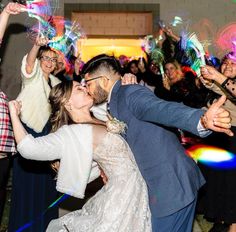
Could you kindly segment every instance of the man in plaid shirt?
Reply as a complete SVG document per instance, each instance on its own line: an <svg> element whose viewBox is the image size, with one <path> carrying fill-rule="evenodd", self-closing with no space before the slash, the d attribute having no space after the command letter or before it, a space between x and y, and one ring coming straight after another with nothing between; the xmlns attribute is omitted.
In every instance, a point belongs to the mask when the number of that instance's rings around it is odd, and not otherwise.
<svg viewBox="0 0 236 232"><path fill-rule="evenodd" d="M12 127L9 114L8 104L8 100L5 94L1 91L0 92L0 225L4 206L6 194L6 188L8 177L10 166L10 156L16 152L16 150L14 138Z"/></svg>
<svg viewBox="0 0 236 232"><path fill-rule="evenodd" d="M12 127L9 114L8 104L8 100L6 95L1 91L0 94L0 152L2 157L2 153L13 153L17 150L15 148L15 144Z"/></svg>
<svg viewBox="0 0 236 232"><path fill-rule="evenodd" d="M10 159L9 161L10 156L16 152L14 137L9 114L8 105L8 101L6 95L0 90L0 223L1 225L1 220L4 207L6 192L6 187L8 178L10 163ZM0 47L1 45L3 36L5 32L7 26L8 20L10 15L14 15L18 14L24 10L25 6L18 3L9 2L5 7L1 13L0 18Z"/></svg>
<svg viewBox="0 0 236 232"><path fill-rule="evenodd" d="M10 119L8 107L8 100L5 94L0 90L0 226L3 212L6 194L6 188L8 177L10 165L10 156L16 152L15 143ZM8 20L10 15L14 15L18 14L24 10L25 6L18 3L9 2L5 7L1 13L0 18L0 47L1 45L3 36L7 26Z"/></svg>

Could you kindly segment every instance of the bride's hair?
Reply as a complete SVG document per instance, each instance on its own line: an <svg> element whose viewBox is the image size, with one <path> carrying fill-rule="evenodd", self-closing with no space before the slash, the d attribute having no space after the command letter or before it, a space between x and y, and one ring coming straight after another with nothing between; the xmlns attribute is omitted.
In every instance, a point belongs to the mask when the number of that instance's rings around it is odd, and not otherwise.
<svg viewBox="0 0 236 232"><path fill-rule="evenodd" d="M52 132L54 132L64 125L68 125L74 123L69 112L67 110L65 106L69 99L71 95L73 86L73 81L64 81L60 83L53 87L50 93L49 98L49 102L51 105L51 113L50 120L52 127ZM60 163L59 159L51 162L51 167L57 174L58 172L60 164Z"/></svg>
<svg viewBox="0 0 236 232"><path fill-rule="evenodd" d="M71 95L73 86L73 81L63 81L52 88L52 89L49 96L49 102L51 105L51 113L50 120L52 127L52 132L54 132L58 129L64 125L68 125L74 123L69 112L67 110L65 106L69 99Z"/></svg>

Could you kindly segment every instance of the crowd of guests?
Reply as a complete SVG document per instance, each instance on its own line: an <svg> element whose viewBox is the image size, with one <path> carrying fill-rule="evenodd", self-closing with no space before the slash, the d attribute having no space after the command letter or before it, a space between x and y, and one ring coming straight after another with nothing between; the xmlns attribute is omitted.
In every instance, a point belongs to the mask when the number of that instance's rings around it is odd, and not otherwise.
<svg viewBox="0 0 236 232"><path fill-rule="evenodd" d="M164 76L159 67L147 54L147 59L141 57L137 59L127 59L123 66L122 74L129 73L136 75L137 83L150 89L157 97L169 101L179 102L191 107L206 109L222 95L226 95L227 99L223 107L230 112L231 117L232 131L236 134L236 65L235 54L231 53L226 55L219 64L220 68L207 65L201 68L201 77L197 75L179 56L178 45L180 38L169 29L165 30L166 40L162 44L162 48L165 55L164 68ZM53 202L57 199L59 195L55 188L55 175L48 161L33 161L23 158L16 150L10 119L6 95L0 91L0 134L1 139L0 148L0 222L2 216L6 194L6 187L10 169L10 160L13 160L13 176L10 214L8 231L15 231L26 224L34 221L27 231L45 231L49 222L58 217L58 206L53 207L40 218L37 217ZM84 64L80 57L71 57L70 62L47 46L48 38L37 38L31 50L23 57L21 69L22 87L18 98L22 103L21 120L26 131L36 137L49 134L52 128L50 123L51 107L48 100L51 89L59 83L70 79L80 82ZM224 170L216 169L199 164L206 180L206 183L201 190L198 203L197 212L203 214L206 219L214 223L211 232L224 231L236 232L236 188L234 184L236 173L235 169ZM201 143L222 148L236 155L235 137L230 137L225 134L214 133L205 139L201 139ZM17 3L9 3L1 13L0 24L0 41L2 39L7 23L10 14L18 14L24 6ZM200 142L194 135L184 131L174 130L182 143L187 147Z"/></svg>
<svg viewBox="0 0 236 232"><path fill-rule="evenodd" d="M236 65L235 54L231 52L225 55L219 64L212 66L207 65L201 68L201 76L199 76L187 65L181 62L178 52L178 37L168 30L167 37L168 42L174 43L174 52L165 51L166 54L164 66L164 76L162 76L158 67L153 68L152 60L148 60L148 63L143 70L139 60L133 60L128 63L127 67L127 71L136 75L139 83L146 85L160 98L170 101L182 102L185 105L196 108L207 108L217 99L222 95L226 95L227 99L223 107L230 112L232 120L232 131L236 132L235 115L236 110L235 106L236 100L235 96L236 76ZM222 231L236 231L236 191L234 181L236 174L236 169L223 170L212 168L202 164L199 165L206 179L206 183L200 192L198 212L204 214L206 219L214 223L213 228L209 231L213 232ZM226 135L216 133L211 135L206 139L200 141L188 133L178 130L179 136L185 146L198 143L199 142L221 148L235 154L236 150L235 143L235 137L230 138Z"/></svg>

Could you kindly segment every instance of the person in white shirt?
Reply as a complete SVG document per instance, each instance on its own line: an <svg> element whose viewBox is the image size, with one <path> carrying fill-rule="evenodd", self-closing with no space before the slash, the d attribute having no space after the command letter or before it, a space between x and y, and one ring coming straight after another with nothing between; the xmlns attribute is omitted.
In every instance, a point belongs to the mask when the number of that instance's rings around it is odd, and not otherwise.
<svg viewBox="0 0 236 232"><path fill-rule="evenodd" d="M26 130L35 137L45 135L49 133L51 129L48 122L51 112L51 107L48 101L48 99L51 88L61 82L51 74L56 67L58 54L56 52L47 47L48 39L44 37L38 37L29 53L23 58L21 69L22 87L17 99L22 102L21 120ZM13 184L11 204L11 209L9 223L9 231L16 231L27 222L29 222L39 216L57 197L57 192L55 189L55 182L49 162L29 161L18 155L17 155L13 162ZM40 232L45 230L50 220L58 217L58 208L54 207L49 213L40 220L37 220L28 230L32 232Z"/></svg>

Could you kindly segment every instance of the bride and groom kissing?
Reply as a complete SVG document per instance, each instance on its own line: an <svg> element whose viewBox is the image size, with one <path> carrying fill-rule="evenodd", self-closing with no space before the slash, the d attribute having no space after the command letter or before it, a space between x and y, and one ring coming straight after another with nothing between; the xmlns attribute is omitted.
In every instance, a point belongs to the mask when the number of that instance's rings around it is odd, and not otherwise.
<svg viewBox="0 0 236 232"><path fill-rule="evenodd" d="M86 88L75 82L60 83L52 89L49 99L53 109L58 109L51 115L63 122L55 132L40 138L34 138L25 132L19 119L20 105L16 100L9 103L13 127L20 154L28 159L45 160L61 159L57 184L59 190L82 198L87 182L99 175L98 168L93 166L93 160L97 162L108 178L107 184L79 210L68 214L58 219L52 220L48 227L47 231L136 231L144 232L149 231L191 231L193 221L198 189L205 183L203 176L194 161L186 155L184 149L176 136L165 128L170 127L175 127L203 137L214 131L227 133L231 137L229 113L221 108L225 100L224 96L206 111L190 108L179 103L167 102L158 98L149 90L142 86L136 85L121 85L120 80L121 76L119 62L113 57L105 55L99 55L86 63L84 67L84 81ZM94 103L98 104L109 101L109 110L112 116L126 124L126 131L120 135L108 132L101 122L91 116L90 111ZM58 117L60 111L62 117Z"/></svg>

